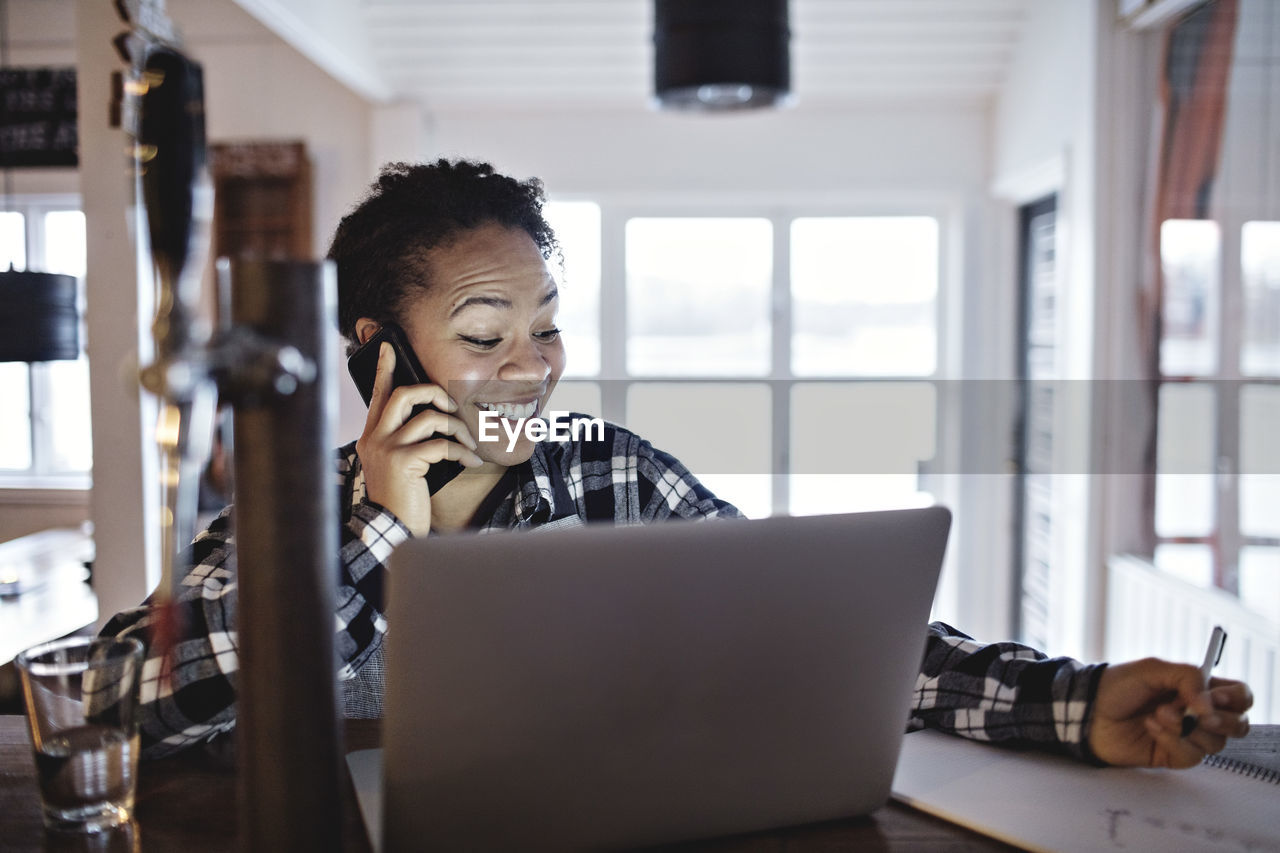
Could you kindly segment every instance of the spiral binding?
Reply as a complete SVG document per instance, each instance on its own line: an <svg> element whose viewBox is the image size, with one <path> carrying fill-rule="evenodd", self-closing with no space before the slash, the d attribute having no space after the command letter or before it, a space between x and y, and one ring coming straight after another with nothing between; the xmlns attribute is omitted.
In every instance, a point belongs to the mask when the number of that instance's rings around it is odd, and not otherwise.
<svg viewBox="0 0 1280 853"><path fill-rule="evenodd" d="M1206 756L1203 761L1205 765L1222 769L1267 783L1280 785L1280 771L1262 767L1244 760L1214 754Z"/></svg>

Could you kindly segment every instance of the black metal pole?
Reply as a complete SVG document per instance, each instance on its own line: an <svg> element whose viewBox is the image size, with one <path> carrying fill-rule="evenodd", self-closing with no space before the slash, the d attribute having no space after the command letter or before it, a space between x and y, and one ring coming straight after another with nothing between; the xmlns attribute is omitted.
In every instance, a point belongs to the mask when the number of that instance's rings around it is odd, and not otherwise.
<svg viewBox="0 0 1280 853"><path fill-rule="evenodd" d="M240 260L231 262L232 323L262 340L291 346L316 366L314 380L294 383L286 376L252 400L236 400L234 417L235 529L238 556L240 685L237 718L240 789L240 834L251 851L337 851L342 842L341 754L334 653L334 607L338 545L336 498L332 460L334 404L333 393L335 279L332 266L324 263Z"/></svg>

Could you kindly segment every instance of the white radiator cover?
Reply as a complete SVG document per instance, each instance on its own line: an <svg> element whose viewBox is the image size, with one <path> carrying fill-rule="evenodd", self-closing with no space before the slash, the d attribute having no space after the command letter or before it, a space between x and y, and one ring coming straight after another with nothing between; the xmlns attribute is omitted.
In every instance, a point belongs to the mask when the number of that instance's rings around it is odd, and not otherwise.
<svg viewBox="0 0 1280 853"><path fill-rule="evenodd" d="M1255 704L1249 716L1254 723L1280 723L1280 627L1258 612L1244 606L1238 598L1219 590L1201 588L1159 571L1147 559L1120 554L1109 559L1108 569L1105 659L1116 662L1152 656L1201 664L1213 625L1222 625L1229 635L1215 675L1246 680L1254 692Z"/></svg>

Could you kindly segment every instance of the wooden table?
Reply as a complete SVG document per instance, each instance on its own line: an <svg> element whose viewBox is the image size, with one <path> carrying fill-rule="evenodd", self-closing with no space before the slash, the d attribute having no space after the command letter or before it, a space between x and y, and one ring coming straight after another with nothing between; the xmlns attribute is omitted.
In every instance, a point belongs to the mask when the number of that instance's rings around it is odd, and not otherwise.
<svg viewBox="0 0 1280 853"><path fill-rule="evenodd" d="M86 562L93 560L94 550L92 536L77 528L54 528L0 543L0 664L9 662L25 647L65 636L94 623L98 615L97 599L87 582Z"/></svg>
<svg viewBox="0 0 1280 853"><path fill-rule="evenodd" d="M180 851L186 853L236 850L235 777L233 768L199 752L141 765L135 824L89 842L82 838L46 835L42 826L30 743L23 716L0 715L0 848L9 853L44 851ZM768 851L951 851L1007 851L1013 848L892 802L867 817L670 847L668 851L717 851L721 853L764 853ZM344 850L365 853L370 850L349 779L344 780ZM378 721L346 721L346 747L349 751L377 746L381 740Z"/></svg>
<svg viewBox="0 0 1280 853"><path fill-rule="evenodd" d="M88 571L86 565L94 556L93 540L89 534L78 528L54 528L0 543L0 714L20 713L22 708L16 670L12 660L25 648L91 628L98 615L98 599L87 581Z"/></svg>

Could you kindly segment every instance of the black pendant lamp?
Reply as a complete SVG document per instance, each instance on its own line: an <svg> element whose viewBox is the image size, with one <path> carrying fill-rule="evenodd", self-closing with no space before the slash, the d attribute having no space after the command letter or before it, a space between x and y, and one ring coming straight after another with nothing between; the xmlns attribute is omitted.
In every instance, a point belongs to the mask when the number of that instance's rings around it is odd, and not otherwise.
<svg viewBox="0 0 1280 853"><path fill-rule="evenodd" d="M57 360L75 360L79 355L79 319L76 305L77 279L68 275L10 269L0 272L0 362L41 362Z"/></svg>
<svg viewBox="0 0 1280 853"><path fill-rule="evenodd" d="M788 0L654 0L655 92L659 107L695 111L724 111L780 106L790 98L790 77Z"/></svg>

